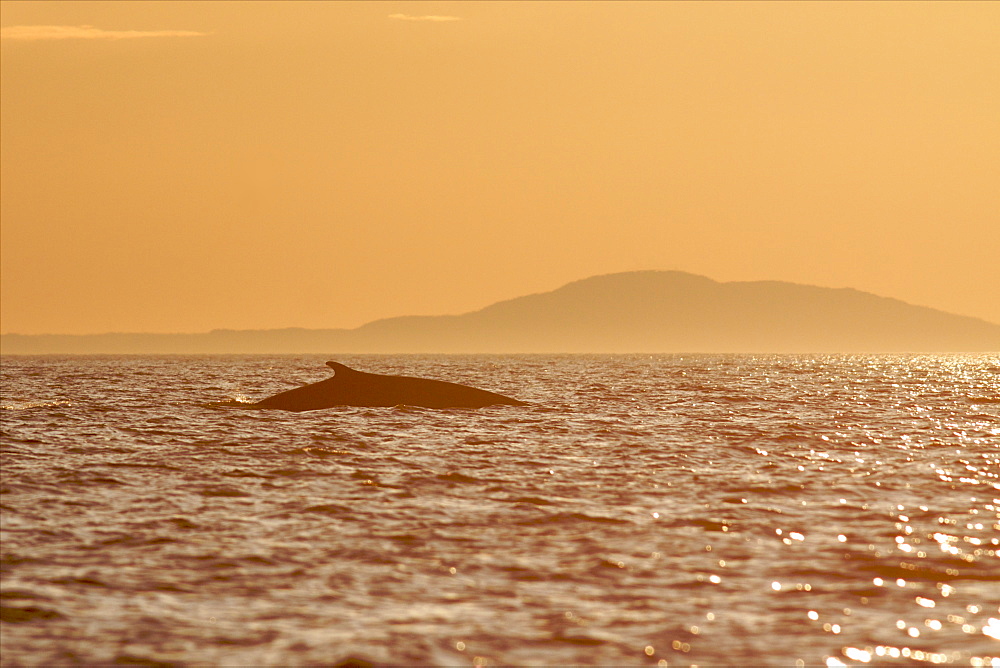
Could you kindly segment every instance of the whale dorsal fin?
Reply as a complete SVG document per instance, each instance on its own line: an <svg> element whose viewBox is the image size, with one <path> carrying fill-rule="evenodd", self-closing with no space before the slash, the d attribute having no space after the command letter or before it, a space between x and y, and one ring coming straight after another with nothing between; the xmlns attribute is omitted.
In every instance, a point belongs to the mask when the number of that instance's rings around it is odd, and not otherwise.
<svg viewBox="0 0 1000 668"><path fill-rule="evenodd" d="M325 365L336 371L335 376L341 376L350 374L359 373L355 370L348 367L347 366L335 361L328 361Z"/></svg>

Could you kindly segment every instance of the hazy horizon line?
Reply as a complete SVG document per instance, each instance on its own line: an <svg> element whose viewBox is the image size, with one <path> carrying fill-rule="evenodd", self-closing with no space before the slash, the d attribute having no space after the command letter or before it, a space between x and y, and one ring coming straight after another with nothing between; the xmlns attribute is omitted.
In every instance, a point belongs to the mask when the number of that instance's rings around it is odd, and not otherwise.
<svg viewBox="0 0 1000 668"><path fill-rule="evenodd" d="M895 297L891 297L852 287L834 287L774 279L719 281L710 277L682 270L656 269L641 269L637 270L601 273L569 281L552 288L501 299L473 310L454 313L420 314L396 314L372 319L353 327L316 327L294 326L233 328L222 326L200 331L144 331L108 330L96 332L72 333L45 332L33 333L25 333L10 331L4 332L0 331L0 336L29 337L57 337L61 336L74 337L99 336L201 336L219 333L300 331L351 331L359 329L376 322L398 318L452 317L475 313L493 305L534 295L546 294L576 283L599 278L619 275L649 273L668 273L681 274L704 279L723 285L737 283L780 283L832 290L852 290L886 299L892 299L911 306L930 309L955 316L973 319L995 326L1000 326L1000 322L996 322L977 316L947 311L937 307L911 303Z"/></svg>

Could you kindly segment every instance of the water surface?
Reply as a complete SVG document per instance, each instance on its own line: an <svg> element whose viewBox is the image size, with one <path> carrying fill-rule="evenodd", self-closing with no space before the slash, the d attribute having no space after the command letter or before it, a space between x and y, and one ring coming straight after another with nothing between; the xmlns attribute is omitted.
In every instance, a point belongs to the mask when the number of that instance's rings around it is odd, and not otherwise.
<svg viewBox="0 0 1000 668"><path fill-rule="evenodd" d="M408 665L784 665L1000 665L1000 356L603 356L336 356L359 370L422 376L461 382L533 402L533 406L477 409L341 408L298 414L227 406L328 377L324 357L4 357L2 371L2 616L0 647L2 665L133 663L252 665L326 665L349 659Z"/></svg>

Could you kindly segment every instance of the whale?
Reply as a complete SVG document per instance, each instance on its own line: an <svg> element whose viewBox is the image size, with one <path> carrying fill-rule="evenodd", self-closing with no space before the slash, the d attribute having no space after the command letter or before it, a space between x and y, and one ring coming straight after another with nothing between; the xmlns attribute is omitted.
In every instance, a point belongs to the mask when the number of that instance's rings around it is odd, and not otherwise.
<svg viewBox="0 0 1000 668"><path fill-rule="evenodd" d="M388 407L403 405L431 408L478 408L496 405L526 406L526 402L485 390L446 381L424 378L370 373L356 370L335 361L325 363L334 371L334 376L325 380L284 391L256 402L251 407L299 412L324 409L340 406L371 407Z"/></svg>

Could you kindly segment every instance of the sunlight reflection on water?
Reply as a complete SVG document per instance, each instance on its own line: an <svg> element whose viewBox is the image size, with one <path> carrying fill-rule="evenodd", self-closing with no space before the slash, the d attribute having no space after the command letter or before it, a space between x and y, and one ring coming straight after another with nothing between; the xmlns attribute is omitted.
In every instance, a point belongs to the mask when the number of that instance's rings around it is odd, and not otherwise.
<svg viewBox="0 0 1000 668"><path fill-rule="evenodd" d="M1000 386L997 356L668 356L338 357L362 369L458 380L534 402L532 407L450 411L347 408L301 414L210 407L212 403L262 395L323 377L322 358L197 357L4 358L3 371L2 661L31 664L148 661L258 664L327 663L352 658L381 663L457 665L533 664L1000 665L1000 442Z"/></svg>

